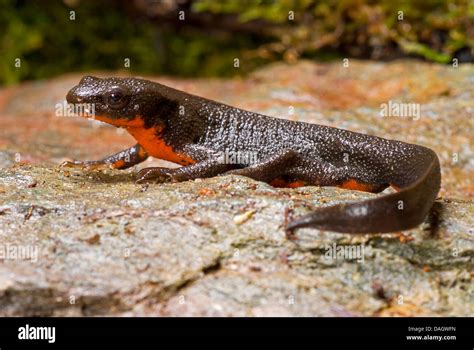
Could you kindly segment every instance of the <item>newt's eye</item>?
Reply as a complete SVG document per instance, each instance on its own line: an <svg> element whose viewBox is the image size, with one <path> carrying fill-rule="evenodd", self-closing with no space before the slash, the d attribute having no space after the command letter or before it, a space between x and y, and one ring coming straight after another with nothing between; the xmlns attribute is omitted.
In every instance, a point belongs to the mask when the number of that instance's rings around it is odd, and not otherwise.
<svg viewBox="0 0 474 350"><path fill-rule="evenodd" d="M114 109L117 109L125 107L128 104L129 100L129 96L122 88L118 87L114 87L104 95L104 102L109 106Z"/></svg>

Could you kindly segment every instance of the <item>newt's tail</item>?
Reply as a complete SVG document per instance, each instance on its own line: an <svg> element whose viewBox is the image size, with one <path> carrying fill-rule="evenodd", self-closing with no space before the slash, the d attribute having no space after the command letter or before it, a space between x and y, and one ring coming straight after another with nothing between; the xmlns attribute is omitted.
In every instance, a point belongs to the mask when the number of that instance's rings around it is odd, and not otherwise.
<svg viewBox="0 0 474 350"><path fill-rule="evenodd" d="M326 207L317 210L310 214L288 223L286 229L290 231L300 228L308 227L344 233L386 233L409 229L415 227L424 221L437 196L441 182L440 165L436 153L430 149L416 145L417 163L412 162L408 165L398 164L398 170L390 181L391 185L400 191L369 200Z"/></svg>

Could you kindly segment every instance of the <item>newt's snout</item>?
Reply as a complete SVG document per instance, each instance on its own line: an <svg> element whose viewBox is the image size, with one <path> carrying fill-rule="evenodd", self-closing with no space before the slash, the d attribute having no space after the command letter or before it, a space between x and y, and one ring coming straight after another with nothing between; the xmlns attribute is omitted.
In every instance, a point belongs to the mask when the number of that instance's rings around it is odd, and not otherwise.
<svg viewBox="0 0 474 350"><path fill-rule="evenodd" d="M68 92L68 93L66 97L67 102L71 104L75 104L82 103L84 102L84 98L76 93L75 91L75 87Z"/></svg>
<svg viewBox="0 0 474 350"><path fill-rule="evenodd" d="M66 99L68 103L76 104L81 103L89 103L98 102L98 98L101 94L101 89L100 85L101 79L91 76L87 76L82 78L78 85L72 88L67 94Z"/></svg>

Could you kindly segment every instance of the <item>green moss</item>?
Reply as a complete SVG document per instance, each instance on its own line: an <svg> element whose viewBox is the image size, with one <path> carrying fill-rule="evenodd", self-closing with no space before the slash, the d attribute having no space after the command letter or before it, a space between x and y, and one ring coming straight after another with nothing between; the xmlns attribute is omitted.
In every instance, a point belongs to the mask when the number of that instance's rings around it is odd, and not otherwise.
<svg viewBox="0 0 474 350"><path fill-rule="evenodd" d="M143 71L153 71L154 63L159 59L154 50L146 50L152 40L152 32L149 26L136 26L129 20L124 21L120 12L111 5L99 6L99 2L90 2L86 7L70 8L61 3L51 6L41 4L16 2L11 0L0 0L2 9L0 17L0 24L4 31L1 40L0 78L3 83L12 83L22 80L44 78L70 71L81 70L119 69L124 67L124 58L131 58L132 69L134 65ZM14 67L15 59L21 59L21 67ZM71 11L75 11L75 20L70 19Z"/></svg>
<svg viewBox="0 0 474 350"><path fill-rule="evenodd" d="M468 0L418 0L407 2L395 2L391 0L368 1L306 0L220 0L190 0L193 15L205 13L216 19L234 16L243 26L257 20L260 24L249 31L230 29L217 20L213 28L188 23L184 26L160 23L160 17L152 21L139 14L128 1L114 1L70 0L62 2L39 2L0 0L0 84L11 84L24 80L47 78L73 71L122 70L126 69L138 74L175 74L187 76L226 76L246 73L261 64L280 59L293 61L299 57L316 58L344 57L387 58L397 55L397 51L442 63L450 62L459 50L470 51L473 58L474 38L468 34L474 32L474 4ZM241 60L239 70L234 67L234 58ZM130 67L124 67L124 59L130 59ZM403 12L404 20L398 20L399 11ZM74 10L75 20L69 18ZM289 15L294 15L294 20L290 20ZM21 66L16 68L19 59Z"/></svg>
<svg viewBox="0 0 474 350"><path fill-rule="evenodd" d="M381 0L377 1L301 0L283 0L279 1L249 0L245 1L223 0L218 2L211 0L195 0L193 9L196 11L237 15L242 22L257 19L284 26L283 30L266 30L262 27L262 33L272 36L283 45L276 46L278 53L284 55L285 51L292 50L298 55L306 55L315 48L337 48L342 52L354 53L363 57L367 57L390 56L392 52L383 53L384 49L389 51L393 45L406 54L418 56L440 63L448 63L458 50L462 48L470 49L473 56L474 38L466 34L474 30L474 6L472 1L466 0L449 1L445 0L426 0L404 1ZM294 12L294 20L289 20L289 11Z"/></svg>

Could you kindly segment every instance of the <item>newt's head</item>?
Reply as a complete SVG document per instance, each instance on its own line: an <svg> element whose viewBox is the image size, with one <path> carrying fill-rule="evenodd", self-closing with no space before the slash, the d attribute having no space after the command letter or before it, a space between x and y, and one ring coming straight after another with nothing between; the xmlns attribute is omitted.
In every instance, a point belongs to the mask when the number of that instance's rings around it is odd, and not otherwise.
<svg viewBox="0 0 474 350"><path fill-rule="evenodd" d="M89 106L85 109L91 111L97 120L101 120L116 126L128 126L134 123L139 117L142 122L149 123L159 118L157 114L162 112L163 107L169 107L169 101L159 92L162 85L141 79L133 78L99 78L91 76L84 76L78 84L68 92L66 99L69 104ZM86 112L83 116L91 117Z"/></svg>

